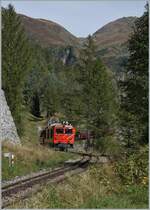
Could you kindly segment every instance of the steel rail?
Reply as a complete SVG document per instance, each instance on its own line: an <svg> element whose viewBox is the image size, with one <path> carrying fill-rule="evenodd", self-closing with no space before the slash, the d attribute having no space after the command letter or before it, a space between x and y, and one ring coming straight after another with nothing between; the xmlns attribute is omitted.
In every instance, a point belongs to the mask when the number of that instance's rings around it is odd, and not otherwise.
<svg viewBox="0 0 150 210"><path fill-rule="evenodd" d="M68 152L71 153L83 156L93 157L97 157L97 158L101 157L105 157L109 159L111 159L111 156L101 153L103 154L101 154L87 153L89 152L85 153L87 152L72 151L69 150Z"/></svg>
<svg viewBox="0 0 150 210"><path fill-rule="evenodd" d="M39 175L33 176L33 177L22 180L17 181L19 182L12 183L2 187L2 200L4 201L2 207L3 208L10 205L13 202L8 199L11 198L19 192L25 191L26 189L31 188L35 185L39 184L43 184L47 182L49 181L47 180L54 180L54 182L61 181L65 179L64 175L68 172L74 171L78 169L85 169L88 164L90 159L84 160L82 158L82 160L72 164L73 165L67 166L65 166L55 170L43 173ZM21 198L25 198L29 196L27 193L26 195L21 197ZM14 203L14 200L13 201Z"/></svg>
<svg viewBox="0 0 150 210"><path fill-rule="evenodd" d="M53 170L51 170L47 171L37 175L31 176L33 177L25 178L21 179L9 184L2 185L2 190L7 189L13 186L24 183L33 179L41 177L44 175L47 175L51 173L51 174L55 173L64 169L64 167L64 166ZM77 162L73 163L76 164L77 164ZM65 167L66 169L68 166Z"/></svg>

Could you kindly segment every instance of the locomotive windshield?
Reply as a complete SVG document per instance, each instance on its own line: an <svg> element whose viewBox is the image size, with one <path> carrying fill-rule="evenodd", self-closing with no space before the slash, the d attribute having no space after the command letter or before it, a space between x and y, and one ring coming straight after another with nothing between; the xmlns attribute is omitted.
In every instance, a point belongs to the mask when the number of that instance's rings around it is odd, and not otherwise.
<svg viewBox="0 0 150 210"><path fill-rule="evenodd" d="M65 129L65 134L72 134L72 129Z"/></svg>
<svg viewBox="0 0 150 210"><path fill-rule="evenodd" d="M64 129L62 128L57 128L56 131L57 134L63 134L64 133Z"/></svg>

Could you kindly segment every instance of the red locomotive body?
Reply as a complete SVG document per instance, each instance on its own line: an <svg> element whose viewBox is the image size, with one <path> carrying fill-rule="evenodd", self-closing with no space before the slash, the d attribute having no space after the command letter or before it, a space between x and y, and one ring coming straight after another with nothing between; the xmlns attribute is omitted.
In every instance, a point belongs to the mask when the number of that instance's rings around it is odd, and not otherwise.
<svg viewBox="0 0 150 210"><path fill-rule="evenodd" d="M43 144L48 143L56 147L59 147L64 148L69 147L67 146L73 147L75 138L75 128L71 125L66 125L59 123L54 123L56 124L51 124L51 125L46 127L41 133L40 138L40 142Z"/></svg>
<svg viewBox="0 0 150 210"><path fill-rule="evenodd" d="M75 137L75 128L72 127L74 126L68 125L56 125L54 128L54 135L53 142L55 145L62 144L67 144L71 146L73 146Z"/></svg>

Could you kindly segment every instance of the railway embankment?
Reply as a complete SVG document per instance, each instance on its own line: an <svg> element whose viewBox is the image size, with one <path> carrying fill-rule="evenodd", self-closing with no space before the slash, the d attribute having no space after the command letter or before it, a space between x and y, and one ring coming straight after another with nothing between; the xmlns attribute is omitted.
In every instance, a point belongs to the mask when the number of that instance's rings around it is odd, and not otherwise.
<svg viewBox="0 0 150 210"><path fill-rule="evenodd" d="M62 182L58 184L53 183L49 183L45 186L43 186L41 191L35 194L34 191L27 199L16 202L9 207L14 208L68 208L66 209L75 208L97 208L101 209L108 208L120 208L137 209L135 208L144 209L148 209L148 189L147 185L148 181L146 164L147 166L147 159L148 147L143 148L138 152L114 161L107 162L107 164L104 163L100 164L91 164L84 173L73 176L70 174L68 174L67 179Z"/></svg>
<svg viewBox="0 0 150 210"><path fill-rule="evenodd" d="M132 185L127 185L123 184L120 178L116 175L115 170L115 166L111 164L105 164L100 167L95 165L88 168L84 173L74 176L68 175L68 178L64 181L58 184L50 183L43 187L41 191L36 194L34 193L27 199L18 202L11 205L11 208L37 208L41 209L54 208L65 208L69 209L74 208L97 208L101 209L108 208L127 208L131 209L142 208L148 208L148 202L147 189L145 186L136 184Z"/></svg>
<svg viewBox="0 0 150 210"><path fill-rule="evenodd" d="M76 154L66 153L61 153L58 151L53 151L55 150L48 148L50 147L45 147L38 145L30 145L30 147L25 145L23 146L11 144L10 142L6 142L2 144L2 180L8 180L17 177L25 175L31 173L36 172L40 170L50 168L54 168L61 165L67 160L71 158L76 158L77 156ZM14 161L13 165L10 165L8 157L4 157L5 152L6 153L12 153L14 156Z"/></svg>
<svg viewBox="0 0 150 210"><path fill-rule="evenodd" d="M46 171L35 173L34 175L23 177L17 180L15 180L5 183L2 184L2 199L3 201L2 208L9 206L14 203L23 199L30 197L31 194L36 193L39 191L41 191L44 184L54 183L58 183L64 181L67 177L68 179L68 175L72 176L76 174L78 174L85 171L89 163L90 159L89 157L85 157L87 158L77 160L69 163L61 167L53 169L49 169Z"/></svg>

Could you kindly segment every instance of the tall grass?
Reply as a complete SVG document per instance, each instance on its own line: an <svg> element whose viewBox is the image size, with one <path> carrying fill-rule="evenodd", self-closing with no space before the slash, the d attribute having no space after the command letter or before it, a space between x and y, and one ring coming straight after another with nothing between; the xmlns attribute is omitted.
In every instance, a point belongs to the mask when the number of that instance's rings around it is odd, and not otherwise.
<svg viewBox="0 0 150 210"><path fill-rule="evenodd" d="M6 180L14 177L23 175L40 170L40 169L47 168L51 167L52 168L62 164L64 161L69 159L70 158L74 158L77 156L69 153L58 152L51 149L47 147L45 147L38 145L23 146L11 144L10 142L6 142L2 144L2 151L3 153L8 152L12 152L15 156L15 163L13 167L9 167L9 164L7 158L2 157L2 179Z"/></svg>
<svg viewBox="0 0 150 210"><path fill-rule="evenodd" d="M148 208L148 190L145 186L139 185L127 186L121 184L121 180L117 177L115 173L114 166L110 165L104 165L102 166L92 167L87 171L83 174L76 176L70 177L68 173L68 180L61 184L57 185L50 185L44 188L42 192L38 193L37 195L33 195L30 199L21 202L12 206L14 208L69 208L67 209L74 208Z"/></svg>

